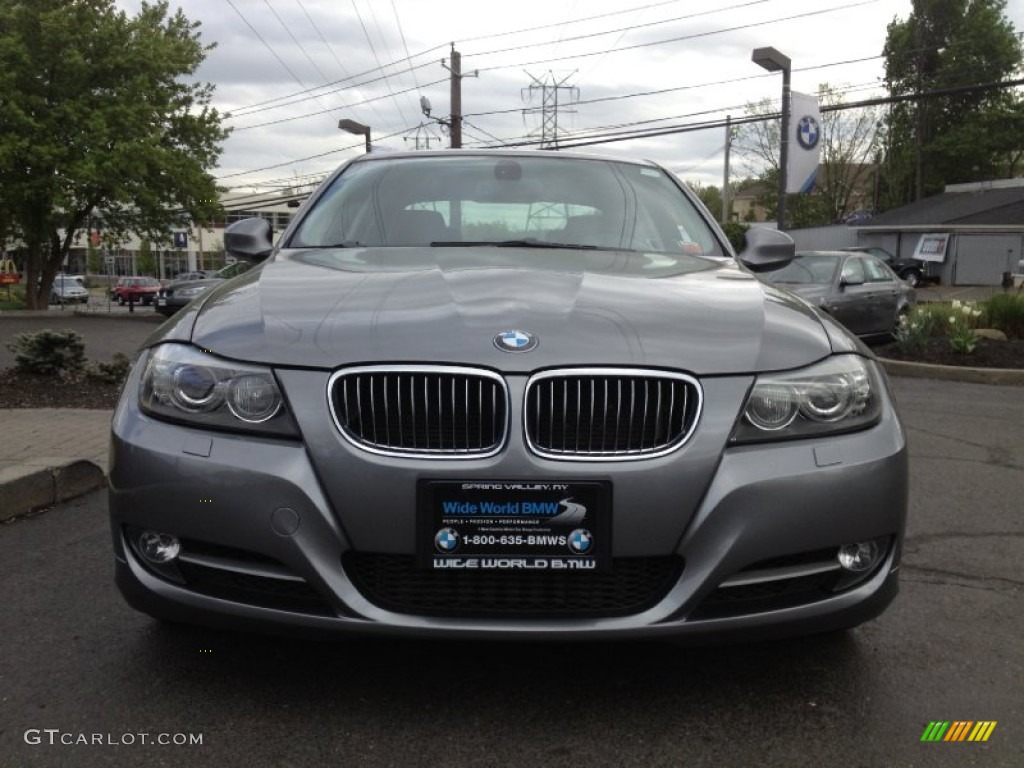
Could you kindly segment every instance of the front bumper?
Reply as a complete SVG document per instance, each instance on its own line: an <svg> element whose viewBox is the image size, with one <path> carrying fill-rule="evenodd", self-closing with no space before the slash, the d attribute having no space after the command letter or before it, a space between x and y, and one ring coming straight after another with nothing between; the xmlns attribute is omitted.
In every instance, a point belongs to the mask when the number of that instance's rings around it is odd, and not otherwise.
<svg viewBox="0 0 1024 768"><path fill-rule="evenodd" d="M715 454L708 481L695 492L693 509L674 522L678 536L650 535L662 523L648 512L672 504L667 492L686 470L690 452L702 452L700 440L671 456L610 467L539 460L513 441L499 457L438 468L438 462L388 459L366 455L337 438L339 476L329 477L310 457L332 440L333 424L315 425L311 412L297 414L306 443L209 432L151 419L128 397L115 414L111 452L110 507L118 586L131 605L157 617L229 628L314 633L363 633L565 639L671 636L694 639L759 639L851 627L879 614L895 596L907 501L907 455L902 428L888 403L878 426L861 432L827 438L731 448ZM460 479L601 477L613 480L617 511L614 559L621 565L643 558L672 560L667 575L635 609L619 615L433 615L417 609L415 593L401 609L352 565L354 557L412 558L415 498L407 492L419 479L443 475ZM130 539L140 529L170 533L182 539L189 558L182 569L164 573L143 561ZM883 542L882 561L854 585L836 568L835 553L840 545L869 540ZM385 530L370 530L351 508L365 506L368 499L380 499ZM750 380L716 381L716 389L738 403ZM718 431L727 434L731 417L719 417ZM701 428L714 432L716 420L708 417Z"/></svg>

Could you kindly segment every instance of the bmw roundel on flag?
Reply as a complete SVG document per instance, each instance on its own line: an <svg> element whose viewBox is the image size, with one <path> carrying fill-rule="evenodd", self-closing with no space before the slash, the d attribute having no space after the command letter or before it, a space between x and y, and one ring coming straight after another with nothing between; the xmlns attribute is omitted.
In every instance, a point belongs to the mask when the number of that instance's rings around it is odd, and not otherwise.
<svg viewBox="0 0 1024 768"><path fill-rule="evenodd" d="M787 170L787 194L809 193L814 185L820 158L822 124L820 112L816 96L791 92L791 113Z"/></svg>

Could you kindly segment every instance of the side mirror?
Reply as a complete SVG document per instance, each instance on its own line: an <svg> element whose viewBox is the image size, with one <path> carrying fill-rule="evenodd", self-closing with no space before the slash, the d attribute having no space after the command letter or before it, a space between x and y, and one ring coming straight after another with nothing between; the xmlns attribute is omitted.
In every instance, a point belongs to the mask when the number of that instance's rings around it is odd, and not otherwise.
<svg viewBox="0 0 1024 768"><path fill-rule="evenodd" d="M258 263L266 259L273 250L272 235L272 228L266 220L261 218L249 218L232 224L226 228L224 237L225 249L228 253L245 260Z"/></svg>
<svg viewBox="0 0 1024 768"><path fill-rule="evenodd" d="M746 231L745 240L745 246L739 255L739 259L746 267L755 272L763 272L781 268L785 266L795 258L795 243L785 232L759 227L752 227Z"/></svg>
<svg viewBox="0 0 1024 768"><path fill-rule="evenodd" d="M840 281L840 287L855 286L864 284L865 280L859 277L841 276Z"/></svg>

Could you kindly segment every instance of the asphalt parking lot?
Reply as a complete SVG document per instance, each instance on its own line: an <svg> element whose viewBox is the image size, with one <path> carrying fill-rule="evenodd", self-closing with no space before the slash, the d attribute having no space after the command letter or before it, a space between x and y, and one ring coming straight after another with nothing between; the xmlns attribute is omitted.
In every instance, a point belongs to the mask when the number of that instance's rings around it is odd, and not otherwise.
<svg viewBox="0 0 1024 768"><path fill-rule="evenodd" d="M0 368L11 367L14 362L14 356L6 346L20 333L35 332L46 329L72 329L81 334L84 340L86 357L90 360L108 362L116 352L131 354L166 318L149 307L137 307L133 313L114 305L109 317L103 314L92 316L76 315L72 309L61 310L55 307L44 313L5 313L0 316Z"/></svg>
<svg viewBox="0 0 1024 768"><path fill-rule="evenodd" d="M1020 389L897 378L893 384L908 431L912 455L912 497L901 595L883 616L847 634L757 645L694 649L663 643L588 645L354 640L324 643L163 626L127 608L114 589L104 495L97 493L0 527L0 580L5 590L4 628L0 635L0 764L16 766L187 765L532 766L762 766L1018 766L1024 764L1024 616L1020 576L1024 458L1024 401ZM997 721L986 743L921 743L924 729L934 720ZM202 744L172 744L200 736ZM170 745L142 744L163 737Z"/></svg>

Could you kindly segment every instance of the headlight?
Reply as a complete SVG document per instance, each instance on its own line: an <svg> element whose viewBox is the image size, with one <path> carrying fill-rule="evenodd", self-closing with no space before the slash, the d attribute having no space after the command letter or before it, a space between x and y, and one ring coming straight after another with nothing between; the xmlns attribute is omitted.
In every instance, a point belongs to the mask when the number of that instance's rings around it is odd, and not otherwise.
<svg viewBox="0 0 1024 768"><path fill-rule="evenodd" d="M741 443L809 437L863 429L878 422L881 411L882 386L874 363L855 354L835 356L802 370L758 376L745 404L740 418L733 431L731 442Z"/></svg>
<svg viewBox="0 0 1024 768"><path fill-rule="evenodd" d="M139 397L141 409L152 415L195 424L204 427L251 431L286 436L297 436L297 430L285 407L282 395L270 369L227 361L188 345L168 343L156 347L150 352L140 384Z"/></svg>
<svg viewBox="0 0 1024 768"><path fill-rule="evenodd" d="M175 294L180 297L190 299L201 294L213 286L201 285L195 285L182 288L175 290Z"/></svg>

